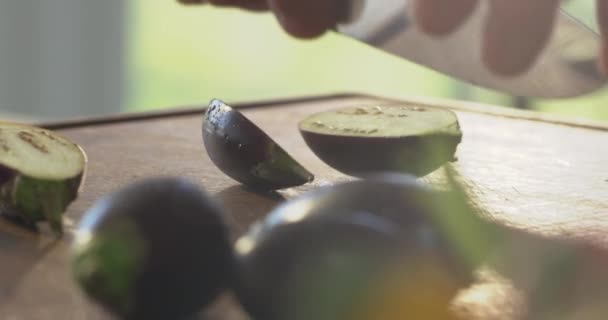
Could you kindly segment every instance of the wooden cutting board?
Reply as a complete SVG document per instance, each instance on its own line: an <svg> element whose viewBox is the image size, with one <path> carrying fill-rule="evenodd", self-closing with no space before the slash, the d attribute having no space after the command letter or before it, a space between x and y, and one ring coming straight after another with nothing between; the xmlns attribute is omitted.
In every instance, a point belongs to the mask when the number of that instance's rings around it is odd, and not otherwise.
<svg viewBox="0 0 608 320"><path fill-rule="evenodd" d="M209 160L202 145L201 130L203 108L176 109L168 112L111 117L45 125L81 145L89 156L89 167L84 190L67 215L68 233L57 242L47 235L34 235L0 219L0 319L15 320L58 319L111 319L103 311L88 301L71 280L68 259L71 231L87 208L97 199L105 194L140 178L162 175L187 177L198 183L227 207L232 234L235 238L244 232L252 222L262 217L280 202L322 185L337 183L351 179L325 165L307 148L297 129L297 122L311 113L332 108L383 103L389 99L355 95L341 95L281 101L237 104L249 118L265 131L317 177L314 183L280 192L280 196L267 196L249 192L219 171ZM497 220L534 232L580 238L608 246L608 124L555 119L532 112L521 112L490 106L461 102L419 98L404 103L433 105L456 110L464 135L454 166L466 180L476 202ZM247 318L228 294L200 318L238 320ZM475 319L517 319L517 299L505 299L507 306L471 313ZM470 301L470 308L480 308L478 301ZM425 180L433 181L433 174Z"/></svg>

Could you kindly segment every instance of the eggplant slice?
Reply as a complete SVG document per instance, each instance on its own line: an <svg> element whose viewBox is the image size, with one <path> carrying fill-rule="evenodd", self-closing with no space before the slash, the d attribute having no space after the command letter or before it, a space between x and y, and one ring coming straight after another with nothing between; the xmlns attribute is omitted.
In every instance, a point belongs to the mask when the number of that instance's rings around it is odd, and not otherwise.
<svg viewBox="0 0 608 320"><path fill-rule="evenodd" d="M375 106L352 107L318 113L310 116L299 123L299 129L306 143L319 158L335 169L349 175L359 177L380 172L397 172L423 176L439 168L445 163L453 160L458 145L462 139L462 133L456 115L449 110L424 106L402 105L373 105Z"/></svg>
<svg viewBox="0 0 608 320"><path fill-rule="evenodd" d="M66 209L72 201L76 199L84 177L87 161L86 154L78 145L50 131L40 128L17 124L7 123L0 123L0 213L21 222L35 229L37 222L48 222L52 230L58 234L63 233L62 217Z"/></svg>
<svg viewBox="0 0 608 320"><path fill-rule="evenodd" d="M245 185L256 189L273 190L288 188L301 185L312 181L315 177L310 172L297 162L282 148L265 133L241 113L219 100L213 99L206 111L202 127L202 133L205 147L210 158L219 169L235 180Z"/></svg>

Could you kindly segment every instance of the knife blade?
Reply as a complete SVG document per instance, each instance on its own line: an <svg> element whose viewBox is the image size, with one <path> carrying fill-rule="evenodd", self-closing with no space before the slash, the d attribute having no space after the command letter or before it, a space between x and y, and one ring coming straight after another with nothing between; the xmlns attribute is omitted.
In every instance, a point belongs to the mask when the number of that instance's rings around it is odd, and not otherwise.
<svg viewBox="0 0 608 320"><path fill-rule="evenodd" d="M600 48L599 35L582 23L562 10L559 11L553 34L531 68L524 73L514 76L500 76L490 71L484 64L481 57L483 24L487 13L487 1L482 1L465 24L456 31L447 36L435 37L425 34L416 27L408 14L408 0L348 0L345 9L343 22L336 27L338 32L395 55L471 84L521 97L550 99L575 97L590 93L602 88L608 80L595 66Z"/></svg>

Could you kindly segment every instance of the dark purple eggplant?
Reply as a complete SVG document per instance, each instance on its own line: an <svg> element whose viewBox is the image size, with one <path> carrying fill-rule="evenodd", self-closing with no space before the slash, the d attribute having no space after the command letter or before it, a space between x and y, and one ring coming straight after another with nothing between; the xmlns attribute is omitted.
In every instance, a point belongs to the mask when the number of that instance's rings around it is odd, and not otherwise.
<svg viewBox="0 0 608 320"><path fill-rule="evenodd" d="M473 280L473 273L486 257L493 238L489 224L478 218L457 193L430 190L416 181L413 176L393 175L370 176L366 179L320 189L279 206L236 243L238 262L238 282L237 295L244 306L255 319L275 320L284 319L298 320L303 319L333 320L352 319L401 319L410 317L447 319L449 302L459 290L468 286ZM394 299L397 294L402 297L381 308L382 302ZM392 309L392 318L378 309Z"/></svg>
<svg viewBox="0 0 608 320"><path fill-rule="evenodd" d="M462 139L462 134L456 115L452 112L446 109L405 105L372 106L352 107L318 113L310 116L299 123L299 129L306 143L319 158L335 169L349 175L358 177L379 172L396 172L423 176L430 173L453 159L457 148Z"/></svg>
<svg viewBox="0 0 608 320"><path fill-rule="evenodd" d="M312 181L315 177L294 159L265 133L241 113L219 100L215 99L211 101L205 115L202 127L202 133L205 147L208 155L215 165L226 174L237 181L253 188L267 190L277 190L301 185Z"/></svg>
<svg viewBox="0 0 608 320"><path fill-rule="evenodd" d="M190 316L210 304L229 282L233 271L233 256L227 229L222 216L222 211L210 197L195 185L180 178L152 178L135 183L104 197L86 212L77 230L72 253L72 271L81 288L92 298L122 319L157 319L161 320L180 319Z"/></svg>
<svg viewBox="0 0 608 320"><path fill-rule="evenodd" d="M489 268L509 281L527 300L529 319L555 318L565 314L572 315L583 314L589 319L602 319L605 314L604 302L608 292L608 282L603 275L608 267L608 254L604 248L585 241L535 233L504 225L482 218L480 208L471 206L466 192L449 173L448 191L432 190L423 186L411 176L386 174L368 176L364 179L318 190L281 205L237 242L237 296L247 311L256 319L275 320L284 319L357 320L448 319L452 320L469 318L451 308L456 297L478 280L475 276L481 267ZM500 301L486 301L493 307L501 308Z"/></svg>

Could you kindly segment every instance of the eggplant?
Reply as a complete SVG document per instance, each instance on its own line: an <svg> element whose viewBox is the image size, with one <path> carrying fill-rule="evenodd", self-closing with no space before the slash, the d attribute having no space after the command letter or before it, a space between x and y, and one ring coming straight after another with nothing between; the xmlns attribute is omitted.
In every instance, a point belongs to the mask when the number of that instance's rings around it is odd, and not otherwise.
<svg viewBox="0 0 608 320"><path fill-rule="evenodd" d="M87 162L86 154L80 146L51 131L36 127L9 123L0 123L0 213L23 223L35 229L39 222L48 222L52 230L59 235L63 232L62 218L67 208L77 197L81 188L85 174Z"/></svg>
<svg viewBox="0 0 608 320"><path fill-rule="evenodd" d="M285 319L334 319L402 319L406 318L451 319L448 305L457 292L473 282L474 272L488 256L494 239L490 225L474 214L467 201L457 192L431 190L418 182L414 176L392 173L372 176L335 186L322 188L279 206L264 219L253 226L249 232L237 241L235 248L237 255L237 296L247 311L256 319L274 320Z"/></svg>
<svg viewBox="0 0 608 320"><path fill-rule="evenodd" d="M267 190L278 190L298 186L312 181L315 177L310 172L297 162L282 148L257 126L248 119L241 113L215 98L210 104L205 114L202 129L204 145L208 155L214 164L228 176L245 185L256 189Z"/></svg>
<svg viewBox="0 0 608 320"><path fill-rule="evenodd" d="M345 108L327 111L311 115L299 123L299 130L309 148L322 160L330 166L345 174L357 177L382 172L393 172L424 176L434 171L447 162L454 160L457 147L463 138L457 116L450 110L423 106L388 104Z"/></svg>
<svg viewBox="0 0 608 320"><path fill-rule="evenodd" d="M594 319L603 319L602 306L608 291L608 282L603 275L608 265L608 252L601 246L581 240L539 234L497 223L482 217L483 209L471 204L466 190L448 173L448 191L434 190L424 186L412 176L391 173L366 177L332 187L325 187L280 205L263 220L253 225L249 232L237 241L235 248L237 255L236 293L239 300L253 318L269 320L290 319L348 320L455 319L468 319L466 310L453 308L460 294L474 289L479 271L490 270L504 278L521 294L527 298L528 318L555 318L565 314L581 314L584 310ZM502 307L495 301L487 301L491 307Z"/></svg>
<svg viewBox="0 0 608 320"><path fill-rule="evenodd" d="M72 272L77 282L87 295L114 314L123 319L181 319L191 316L211 303L228 284L233 272L233 254L221 208L202 190L192 183L182 178L161 177L147 179L133 183L100 199L86 212L77 229L71 257Z"/></svg>

